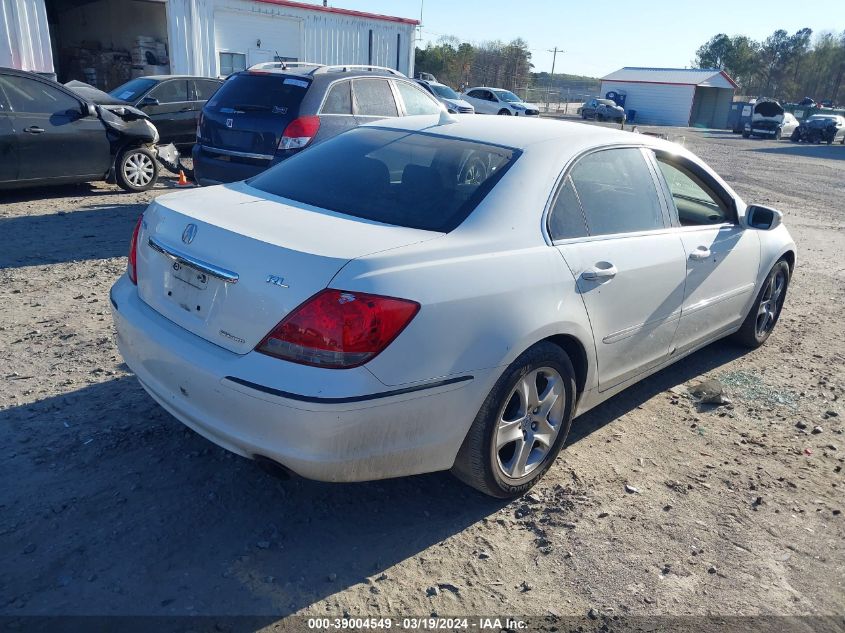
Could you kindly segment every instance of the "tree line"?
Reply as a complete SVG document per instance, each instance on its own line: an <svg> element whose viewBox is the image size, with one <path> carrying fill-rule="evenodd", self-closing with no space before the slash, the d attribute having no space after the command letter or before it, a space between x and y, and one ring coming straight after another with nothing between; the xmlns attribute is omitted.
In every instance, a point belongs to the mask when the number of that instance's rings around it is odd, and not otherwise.
<svg viewBox="0 0 845 633"><path fill-rule="evenodd" d="M527 42L519 37L507 43L498 40L474 44L462 42L455 36L443 36L435 43L429 42L425 48L415 48L415 71L431 73L441 82L459 89L466 86L488 85L513 90L523 88L530 83L531 69L531 54Z"/></svg>
<svg viewBox="0 0 845 633"><path fill-rule="evenodd" d="M695 66L723 69L741 86L739 92L744 95L774 97L784 101L797 101L807 96L819 101L829 100L839 104L845 100L845 33L824 32L813 37L812 29L803 28L790 35L786 30L779 29L760 42L743 35L717 34L699 48L694 61Z"/></svg>

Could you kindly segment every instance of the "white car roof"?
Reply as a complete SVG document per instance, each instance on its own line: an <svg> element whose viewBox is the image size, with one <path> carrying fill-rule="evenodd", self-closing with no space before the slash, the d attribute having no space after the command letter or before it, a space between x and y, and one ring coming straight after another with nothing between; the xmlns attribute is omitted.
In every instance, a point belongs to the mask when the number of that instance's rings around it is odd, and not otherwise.
<svg viewBox="0 0 845 633"><path fill-rule="evenodd" d="M500 117L467 115L454 117L455 121L440 125L440 117L426 115L386 119L366 124L370 126L411 131L426 131L449 137L459 138L524 150L533 145L550 142L566 142L566 147L574 152L591 147L617 144L630 144L645 145L673 150L681 149L677 145L646 135L580 123L538 118Z"/></svg>

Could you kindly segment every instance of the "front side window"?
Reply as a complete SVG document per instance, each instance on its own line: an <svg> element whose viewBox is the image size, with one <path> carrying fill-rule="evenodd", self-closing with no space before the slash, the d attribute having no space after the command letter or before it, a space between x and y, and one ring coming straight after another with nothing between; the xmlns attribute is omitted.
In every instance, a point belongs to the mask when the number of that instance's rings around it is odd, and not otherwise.
<svg viewBox="0 0 845 633"><path fill-rule="evenodd" d="M402 81L397 81L395 84L397 87L405 106L405 111L407 115L422 115L439 114L441 110L440 104L415 87Z"/></svg>
<svg viewBox="0 0 845 633"><path fill-rule="evenodd" d="M81 106L79 101L55 88L42 82L22 77L9 75L0 77L0 87L5 94L13 112L51 115L58 114L66 114L70 111L80 112Z"/></svg>
<svg viewBox="0 0 845 633"><path fill-rule="evenodd" d="M157 83L155 80L144 78L136 78L117 87L109 92L110 95L118 99L134 103L136 101L153 86Z"/></svg>
<svg viewBox="0 0 845 633"><path fill-rule="evenodd" d="M299 153L246 182L252 187L306 205L363 219L398 226L448 233L466 219L502 177L520 153L516 150L421 132L412 132L374 127L359 127Z"/></svg>
<svg viewBox="0 0 845 633"><path fill-rule="evenodd" d="M246 55L242 53L220 52L219 57L220 75L225 77L237 72L242 71L246 69Z"/></svg>
<svg viewBox="0 0 845 633"><path fill-rule="evenodd" d="M522 101L518 96L511 92L504 90L496 90L495 93L498 98L502 101L512 103L517 103Z"/></svg>
<svg viewBox="0 0 845 633"><path fill-rule="evenodd" d="M157 99L161 104L183 102L188 101L188 80L173 80L163 82L151 90L148 97Z"/></svg>
<svg viewBox="0 0 845 633"><path fill-rule="evenodd" d="M697 176L689 170L658 155L657 159L658 165L671 194L681 226L698 226L730 222L730 217L727 205Z"/></svg>
<svg viewBox="0 0 845 633"><path fill-rule="evenodd" d="M326 96L326 100L321 111L322 114L331 114L352 115L351 85L349 81L342 81L333 85Z"/></svg>
<svg viewBox="0 0 845 633"><path fill-rule="evenodd" d="M653 230L665 227L664 219L653 177L639 148L620 148L599 151L589 154L580 160L570 172L570 177L582 207L590 236Z"/></svg>
<svg viewBox="0 0 845 633"><path fill-rule="evenodd" d="M355 93L356 111L357 115L371 116L394 117L398 116L398 112L391 88L387 80L377 79L354 79L353 84L353 89Z"/></svg>

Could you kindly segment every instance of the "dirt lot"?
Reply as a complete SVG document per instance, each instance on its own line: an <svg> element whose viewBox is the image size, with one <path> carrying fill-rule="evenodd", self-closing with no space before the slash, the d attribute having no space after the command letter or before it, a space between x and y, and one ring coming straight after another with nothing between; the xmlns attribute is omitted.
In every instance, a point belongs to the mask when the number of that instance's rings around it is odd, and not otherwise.
<svg viewBox="0 0 845 633"><path fill-rule="evenodd" d="M146 195L129 195L105 184L0 195L0 614L262 615L267 625L288 614L379 615L478 614L612 616L671 614L842 614L845 601L845 480L843 475L845 378L842 307L845 302L845 146L804 146L740 138L730 133L668 129L717 169L746 200L779 207L799 246L799 262L782 319L769 343L754 353L720 342L643 382L576 421L566 449L541 484L527 498L506 504L481 497L444 473L367 484L331 485L300 480L280 481L185 429L145 394L120 359L113 338L107 290L124 269L130 231L145 203L174 185L168 180ZM734 405L699 411L684 388L703 377L720 378L727 386Z"/></svg>

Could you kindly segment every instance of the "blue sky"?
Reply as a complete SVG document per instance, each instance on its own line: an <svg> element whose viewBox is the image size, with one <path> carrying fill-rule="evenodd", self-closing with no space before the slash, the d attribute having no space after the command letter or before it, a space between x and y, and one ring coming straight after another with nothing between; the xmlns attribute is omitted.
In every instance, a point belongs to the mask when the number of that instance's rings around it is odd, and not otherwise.
<svg viewBox="0 0 845 633"><path fill-rule="evenodd" d="M567 51L557 57L556 72L601 76L624 66L684 67L691 64L698 46L717 33L745 34L759 41L780 27L792 33L805 26L815 31L845 29L845 9L842 0L813 0L803 3L792 0L710 0L688 4L683 0L646 0L642 1L596 0L581 1L529 0L514 1L494 0L423 0L423 42L436 39L442 34L455 35L470 42L523 37L532 49L532 61L537 71L551 71L552 54L546 50L557 46ZM421 0L329 0L331 6L420 19Z"/></svg>

